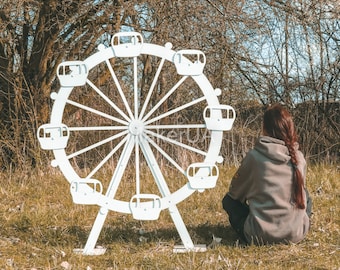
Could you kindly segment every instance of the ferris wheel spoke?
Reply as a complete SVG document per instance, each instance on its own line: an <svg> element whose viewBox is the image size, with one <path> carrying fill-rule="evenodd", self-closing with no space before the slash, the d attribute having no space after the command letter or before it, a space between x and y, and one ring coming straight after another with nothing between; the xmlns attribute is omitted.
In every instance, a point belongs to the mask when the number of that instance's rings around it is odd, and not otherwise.
<svg viewBox="0 0 340 270"><path fill-rule="evenodd" d="M158 80L159 76L164 64L165 60L165 58L162 58L159 65L155 75L152 83L149 90L146 98L139 116L139 119L142 119L144 115L146 109L148 105L154 89Z"/></svg>
<svg viewBox="0 0 340 270"><path fill-rule="evenodd" d="M205 101L205 97L200 97L202 98L199 98L183 105L167 112L149 120L144 123L146 125L147 125L161 119L166 117L170 115L185 109L203 101Z"/></svg>
<svg viewBox="0 0 340 270"><path fill-rule="evenodd" d="M149 137L150 136L145 135L148 142L160 153L175 167L184 175L186 175L186 173L184 169L167 153L153 140Z"/></svg>
<svg viewBox="0 0 340 270"><path fill-rule="evenodd" d="M135 160L136 178L136 194L140 194L140 163L139 156L140 158L139 151L139 138L140 137L136 136L135 141Z"/></svg>
<svg viewBox="0 0 340 270"><path fill-rule="evenodd" d="M150 125L146 126L146 128L151 130L156 129L156 130L169 129L197 129L206 128L206 124L181 124L179 125Z"/></svg>
<svg viewBox="0 0 340 270"><path fill-rule="evenodd" d="M69 131L104 131L121 130L125 130L129 127L125 126L90 126L92 127L88 126L90 127L68 127Z"/></svg>
<svg viewBox="0 0 340 270"><path fill-rule="evenodd" d="M125 121L110 115L97 110L87 106L71 100L67 100L67 103L74 106L79 108L90 112L98 115L116 122L120 123L124 125L128 125L128 122Z"/></svg>
<svg viewBox="0 0 340 270"><path fill-rule="evenodd" d="M139 101L138 84L138 80L137 63L137 57L134 57L133 60L134 80L133 78L134 84L133 82L134 94L134 119L137 119L138 117L138 105Z"/></svg>
<svg viewBox="0 0 340 270"><path fill-rule="evenodd" d="M115 73L109 60L107 58L106 61L105 61L110 72L112 79L113 79L116 86L123 102L126 108L131 119L133 118L133 115L131 109L125 96L121 86Z"/></svg>
<svg viewBox="0 0 340 270"><path fill-rule="evenodd" d="M87 178L91 178L108 160L124 145L127 140L127 136L121 140L110 152L111 153L107 154L103 160L88 174Z"/></svg>
<svg viewBox="0 0 340 270"><path fill-rule="evenodd" d="M189 76L184 76L172 87L174 88L171 88L155 106L146 114L142 120L143 121L144 121L150 117L164 102L168 99L170 95L176 91L179 87L188 77Z"/></svg>
<svg viewBox="0 0 340 270"><path fill-rule="evenodd" d="M113 103L111 99L110 99L94 84L88 79L87 78L87 82L94 90L96 92L111 106L124 118L128 121L130 120L128 116L114 103Z"/></svg>
<svg viewBox="0 0 340 270"><path fill-rule="evenodd" d="M162 135L156 133L152 131L146 130L145 129L145 133L150 134L150 135L158 138L170 143L186 149L201 155L206 157L207 153L201 150L185 144L169 138Z"/></svg>
<svg viewBox="0 0 340 270"><path fill-rule="evenodd" d="M84 148L67 156L67 159L70 159L84 153L102 145L128 134L128 131L126 130L124 131L119 133L112 136L101 141Z"/></svg>

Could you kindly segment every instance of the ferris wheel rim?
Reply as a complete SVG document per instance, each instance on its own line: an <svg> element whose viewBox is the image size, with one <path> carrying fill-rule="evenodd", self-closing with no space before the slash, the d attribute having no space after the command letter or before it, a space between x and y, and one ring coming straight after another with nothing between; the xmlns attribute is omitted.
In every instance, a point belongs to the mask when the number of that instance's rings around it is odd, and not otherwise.
<svg viewBox="0 0 340 270"><path fill-rule="evenodd" d="M54 149L53 152L55 157L54 166L59 166L66 178L70 183L79 177L78 175L68 160L65 149ZM66 105L66 101L71 93L72 93L73 87L67 87L61 86L52 109L51 118L51 123L56 124L62 124L63 113L59 114L55 111L57 107L63 112ZM201 90L208 105L218 105L219 103L214 90L206 76L202 73L201 75L191 76ZM148 43L144 43L141 49L141 54L149 54L166 60L173 63L173 57L176 52L168 47ZM185 199L197 190L191 188L188 182L177 190L169 195L161 198L163 207L161 208L165 209L168 208L170 204L176 204ZM211 130L211 138L205 161L214 163L218 160L222 139L222 132ZM100 63L104 62L108 59L115 58L114 50L110 47L103 48L83 61L90 70ZM115 199L111 199L111 203L103 193L98 200L104 205L101 205L118 212L131 213L129 206L129 202Z"/></svg>

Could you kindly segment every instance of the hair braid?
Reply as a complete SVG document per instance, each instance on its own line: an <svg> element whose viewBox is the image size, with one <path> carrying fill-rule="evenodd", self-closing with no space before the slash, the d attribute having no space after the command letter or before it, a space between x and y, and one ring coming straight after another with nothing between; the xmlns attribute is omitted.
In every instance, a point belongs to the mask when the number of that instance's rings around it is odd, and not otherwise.
<svg viewBox="0 0 340 270"><path fill-rule="evenodd" d="M297 153L295 147L294 147L297 141L297 137L292 117L291 116L288 111L279 104L276 104L267 109L264 115L263 128L266 133L270 136L284 141L288 149L293 169L293 199L296 204L296 207L300 209L304 209L305 205L303 196L303 192L304 184L303 177L298 167Z"/></svg>
<svg viewBox="0 0 340 270"><path fill-rule="evenodd" d="M305 207L304 200L302 195L303 193L304 184L302 175L299 169L298 168L298 162L296 154L296 150L294 148L294 143L286 141L285 142L285 143L288 149L289 153L291 157L291 161L293 168L293 199L296 204L297 208L304 209Z"/></svg>

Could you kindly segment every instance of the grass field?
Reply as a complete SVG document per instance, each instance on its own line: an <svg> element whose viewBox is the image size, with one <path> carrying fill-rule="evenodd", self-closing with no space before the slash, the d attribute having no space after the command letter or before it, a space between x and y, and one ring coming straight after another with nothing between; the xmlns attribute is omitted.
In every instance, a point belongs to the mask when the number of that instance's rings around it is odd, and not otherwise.
<svg viewBox="0 0 340 270"><path fill-rule="evenodd" d="M243 246L238 243L237 237L231 228L220 202L228 188L231 176L235 172L235 168L221 169L217 187L202 193L196 193L178 205L180 211L194 243L208 245L207 252L177 254L172 252L174 245L180 243L180 239L168 212L163 210L158 221L134 221L131 216L114 212L110 212L97 244L107 248L106 254L99 256L85 256L73 253L73 249L84 247L99 207L76 205L72 203L68 182L56 171L44 174L40 172L5 174L0 174L0 269L64 269L68 270L121 269L329 269L340 270L340 175L339 166L309 166L308 175L308 186L313 202L313 212L311 229L306 239L299 244L268 246ZM223 239L219 245L211 245L213 236Z"/></svg>

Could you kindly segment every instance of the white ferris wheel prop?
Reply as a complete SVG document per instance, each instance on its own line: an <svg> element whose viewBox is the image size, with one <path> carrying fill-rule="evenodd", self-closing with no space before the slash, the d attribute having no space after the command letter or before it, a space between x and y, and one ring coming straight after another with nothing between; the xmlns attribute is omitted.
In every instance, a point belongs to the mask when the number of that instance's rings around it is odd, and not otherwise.
<svg viewBox="0 0 340 270"><path fill-rule="evenodd" d="M215 187L219 173L216 163L221 163L224 159L219 155L224 131L231 129L236 116L232 106L219 104L220 89L214 89L203 72L206 59L204 53L198 50L187 50L173 51L170 42L163 46L143 42L142 34L135 32L119 32L111 38L111 46L99 45L98 51L83 61L67 61L60 64L57 73L61 86L58 92L51 93L51 98L54 102L51 113L50 122L39 127L37 134L42 149L52 150L55 158L50 164L54 167L58 167L70 184L70 190L74 204L96 205L100 207L85 247L76 251L86 255L100 255L106 250L95 246L109 211L131 214L136 220L158 220L161 210L168 209L183 245L173 247L175 252L196 251L205 251L205 245L194 245L176 205L195 192ZM140 59L148 57L156 68L144 94L141 90L141 83L143 72ZM117 194L120 185L124 185L123 176L132 169L134 176L126 182L134 182L130 197L121 199ZM143 192L142 187L144 176L143 161L149 169L159 192ZM200 123L191 123L190 114L194 110L203 111ZM167 170L172 170L186 180L176 186L174 178L167 175ZM108 87L101 83L92 81L105 72L109 75L105 78L112 83ZM204 146L198 146L197 137L203 131L208 141ZM167 79L177 82L173 85L160 87L160 81ZM86 158L90 151L99 151L89 158L91 163ZM182 136L175 136L185 131L187 136L185 141ZM187 137L195 132L196 142ZM92 165L83 166L79 165L79 160ZM104 111L103 104L111 109ZM187 156L197 158L194 162ZM88 139L87 145L81 145ZM185 164L189 159L191 164ZM176 150L169 151L169 147ZM184 84L191 79L189 84ZM93 156L99 160L93 160Z"/></svg>

